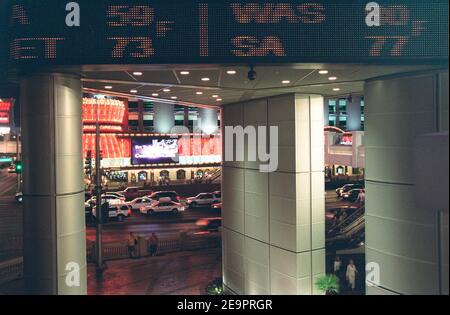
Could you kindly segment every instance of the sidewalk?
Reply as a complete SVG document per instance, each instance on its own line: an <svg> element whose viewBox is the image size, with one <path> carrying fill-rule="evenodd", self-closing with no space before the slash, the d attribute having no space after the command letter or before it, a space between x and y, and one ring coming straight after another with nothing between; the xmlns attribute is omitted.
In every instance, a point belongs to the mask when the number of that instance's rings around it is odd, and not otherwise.
<svg viewBox="0 0 450 315"><path fill-rule="evenodd" d="M212 281L222 275L221 254L221 248L213 249L186 252L182 252L156 257L149 257L134 260L130 259L107 262L107 270L104 272L102 280L95 280L94 265L89 263L88 270L88 295L203 295L205 287Z"/></svg>
<svg viewBox="0 0 450 315"><path fill-rule="evenodd" d="M88 295L205 295L204 289L210 282L222 276L221 248L212 249L186 252L178 252L161 256L136 259L127 259L107 262L107 267L101 280L95 279L95 264L88 264ZM0 295L17 295L24 294L24 285L23 278L0 286Z"/></svg>

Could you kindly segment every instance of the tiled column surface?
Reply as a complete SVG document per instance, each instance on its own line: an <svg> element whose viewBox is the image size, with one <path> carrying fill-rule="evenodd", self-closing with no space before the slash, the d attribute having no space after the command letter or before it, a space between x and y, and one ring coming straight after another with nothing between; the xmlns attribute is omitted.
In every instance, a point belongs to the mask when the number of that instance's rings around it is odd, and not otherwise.
<svg viewBox="0 0 450 315"><path fill-rule="evenodd" d="M154 105L154 128L155 132L160 133L169 133L175 125L175 121L174 104L156 103Z"/></svg>
<svg viewBox="0 0 450 315"><path fill-rule="evenodd" d="M420 208L415 201L414 154L414 143L418 135L448 130L448 72L433 73L401 77L379 79L367 82L365 86L366 116L365 148L366 152L366 263L374 262L380 265L380 288L368 287L367 294L375 294L385 292L408 294L438 294L439 290L437 213L431 209Z"/></svg>
<svg viewBox="0 0 450 315"><path fill-rule="evenodd" d="M248 161L246 152L246 161L225 161L223 169L223 261L224 283L227 288L237 294L315 294L314 278L325 273L325 255L324 172L323 97L290 94L224 106L223 112L223 126L279 126L279 147L271 150L278 149L279 161L277 172L263 173L259 171L260 162ZM244 146L248 150L248 140Z"/></svg>

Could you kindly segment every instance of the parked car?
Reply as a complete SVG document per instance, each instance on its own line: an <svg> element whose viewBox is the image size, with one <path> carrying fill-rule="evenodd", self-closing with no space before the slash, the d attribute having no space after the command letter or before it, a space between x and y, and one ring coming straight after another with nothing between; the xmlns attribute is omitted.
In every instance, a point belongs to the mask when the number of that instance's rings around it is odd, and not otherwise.
<svg viewBox="0 0 450 315"><path fill-rule="evenodd" d="M141 190L137 187L127 187L125 190L117 192L117 193L122 195L124 196L126 201L130 201L136 198L146 196L151 194L153 192L149 190Z"/></svg>
<svg viewBox="0 0 450 315"><path fill-rule="evenodd" d="M108 192L104 194L106 195L117 196L119 198L125 201L126 197L122 194L117 192Z"/></svg>
<svg viewBox="0 0 450 315"><path fill-rule="evenodd" d="M162 198L158 201L155 202L150 205L144 206L140 208L140 213L152 215L152 214L157 213L163 212L177 214L181 212L185 211L185 207L181 204L173 201L168 197L166 198Z"/></svg>
<svg viewBox="0 0 450 315"><path fill-rule="evenodd" d="M365 187L361 184L356 183L354 184L347 184L337 189L336 190L336 194L340 197L342 197L343 194L348 192L353 189L362 189Z"/></svg>
<svg viewBox="0 0 450 315"><path fill-rule="evenodd" d="M119 222L123 222L126 218L131 216L132 212L131 207L125 204L120 204L122 205L109 205L108 210L108 220L111 219L115 219L119 221ZM97 219L97 213L96 215L97 208L96 206L92 208L92 216Z"/></svg>
<svg viewBox="0 0 450 315"><path fill-rule="evenodd" d="M345 201L354 202L357 200L359 193L364 189L353 189L349 191L342 194L342 199Z"/></svg>
<svg viewBox="0 0 450 315"><path fill-rule="evenodd" d="M209 193L201 193L194 197L190 197L186 199L186 203L191 207L194 208L200 206L211 206L216 203L220 203L221 201L221 192L215 191L217 192Z"/></svg>
<svg viewBox="0 0 450 315"><path fill-rule="evenodd" d="M222 225L222 218L220 217L215 217L213 218L204 218L197 220L196 225L202 229L203 230L212 232L213 231L218 231L219 229Z"/></svg>
<svg viewBox="0 0 450 315"><path fill-rule="evenodd" d="M107 202L111 205L118 205L123 204L125 203L125 199L124 201L123 198L108 194L104 194L103 196L102 194L102 203ZM92 206L96 205L96 196L93 196L92 198L87 201L87 203L88 203Z"/></svg>
<svg viewBox="0 0 450 315"><path fill-rule="evenodd" d="M8 168L8 173L15 173L16 171L16 166L14 165L10 165Z"/></svg>
<svg viewBox="0 0 450 315"><path fill-rule="evenodd" d="M163 198L169 198L174 202L179 202L181 199L177 192L173 191L159 191L151 194L149 197L151 199L158 201Z"/></svg>
<svg viewBox="0 0 450 315"><path fill-rule="evenodd" d="M157 201L152 199L149 197L139 197L127 203L129 205L130 205L133 210L138 210L142 207L145 206L150 205L155 202L157 202Z"/></svg>

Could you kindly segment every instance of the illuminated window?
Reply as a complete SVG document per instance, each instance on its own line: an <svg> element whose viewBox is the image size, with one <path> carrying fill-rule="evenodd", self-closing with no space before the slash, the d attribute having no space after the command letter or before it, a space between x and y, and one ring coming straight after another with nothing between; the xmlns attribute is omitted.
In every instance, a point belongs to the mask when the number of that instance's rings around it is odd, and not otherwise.
<svg viewBox="0 0 450 315"><path fill-rule="evenodd" d="M334 115L330 115L329 117L329 121L328 125L331 126L336 126L336 116Z"/></svg>
<svg viewBox="0 0 450 315"><path fill-rule="evenodd" d="M339 102L339 113L340 115L344 115L347 114L347 101L344 99L340 99Z"/></svg>
<svg viewBox="0 0 450 315"><path fill-rule="evenodd" d="M345 116L339 116L339 126L340 128L345 130L347 127L347 117Z"/></svg>
<svg viewBox="0 0 450 315"><path fill-rule="evenodd" d="M329 113L332 114L336 113L336 100L328 100Z"/></svg>

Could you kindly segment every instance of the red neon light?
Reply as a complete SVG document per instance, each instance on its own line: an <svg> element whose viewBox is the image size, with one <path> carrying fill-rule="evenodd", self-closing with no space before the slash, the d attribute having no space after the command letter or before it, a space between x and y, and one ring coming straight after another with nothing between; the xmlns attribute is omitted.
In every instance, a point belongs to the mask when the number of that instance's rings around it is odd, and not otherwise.
<svg viewBox="0 0 450 315"><path fill-rule="evenodd" d="M118 100L105 99L83 98L83 103L82 107L83 113L83 124L95 124L97 117L97 106L99 113L99 122L102 124L118 124L123 125L125 116L125 105L122 101Z"/></svg>

